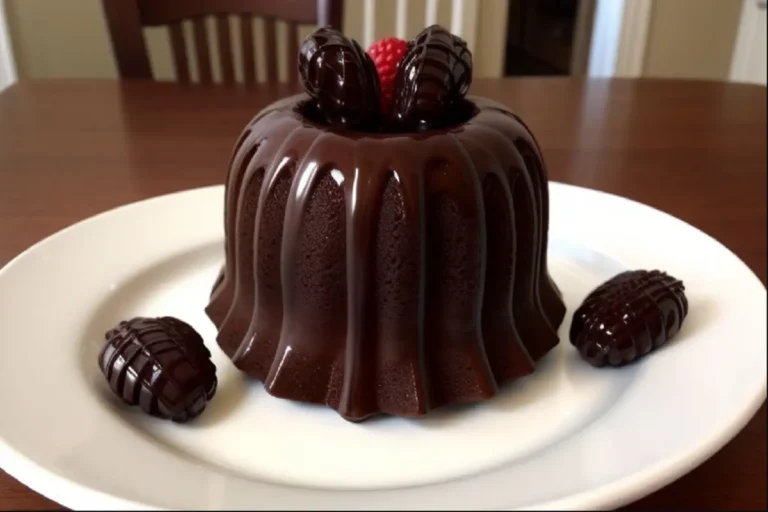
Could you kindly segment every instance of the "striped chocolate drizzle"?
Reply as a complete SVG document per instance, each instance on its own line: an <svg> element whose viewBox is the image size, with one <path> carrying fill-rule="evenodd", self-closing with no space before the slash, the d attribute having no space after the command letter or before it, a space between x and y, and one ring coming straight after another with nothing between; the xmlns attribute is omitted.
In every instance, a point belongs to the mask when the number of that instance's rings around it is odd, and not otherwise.
<svg viewBox="0 0 768 512"><path fill-rule="evenodd" d="M437 24L426 28L415 37L401 63L396 76L394 107L395 115L403 130L424 130L451 124L458 115L456 111L467 91L472 80L472 55L464 41Z"/></svg>
<svg viewBox="0 0 768 512"><path fill-rule="evenodd" d="M317 100L321 116L332 125L358 128L362 126L374 124L378 114L379 79L373 61L357 42L332 29L323 27L309 35L302 44L299 55L298 69L305 91Z"/></svg>

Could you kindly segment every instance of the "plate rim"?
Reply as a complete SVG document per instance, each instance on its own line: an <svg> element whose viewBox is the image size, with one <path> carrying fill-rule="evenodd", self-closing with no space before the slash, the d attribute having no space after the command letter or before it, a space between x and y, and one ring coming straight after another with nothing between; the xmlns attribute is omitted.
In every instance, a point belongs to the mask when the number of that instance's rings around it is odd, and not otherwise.
<svg viewBox="0 0 768 512"><path fill-rule="evenodd" d="M637 500L677 480L709 459L740 433L752 419L766 400L767 383L764 375L762 381L745 402L738 414L725 419L690 449L672 456L668 456L659 462L599 487L525 507L533 510L582 508L597 509L614 508ZM120 497L74 481L36 462L17 450L0 437L0 455L2 469L12 477L36 492L66 507L81 509L119 509L166 510L154 505ZM186 194L223 191L223 184L181 190L134 201L108 209L73 223L41 239L18 254L0 268L0 279L20 261L31 253L42 250L46 244L82 226L121 211L152 202L160 202ZM681 223L724 249L748 271L752 279L765 291L765 286L752 269L727 246L698 227L655 207L624 196L587 187L549 180L549 187L576 189L591 194L597 194L632 203L676 222Z"/></svg>

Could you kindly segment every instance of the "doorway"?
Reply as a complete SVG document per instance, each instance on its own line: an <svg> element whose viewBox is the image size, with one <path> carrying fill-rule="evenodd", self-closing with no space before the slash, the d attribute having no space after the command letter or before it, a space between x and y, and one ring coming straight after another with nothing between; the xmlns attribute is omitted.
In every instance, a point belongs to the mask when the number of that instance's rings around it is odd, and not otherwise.
<svg viewBox="0 0 768 512"><path fill-rule="evenodd" d="M4 2L0 0L0 91L12 84L16 81L16 76L15 65L10 40L8 25L6 21L5 8Z"/></svg>
<svg viewBox="0 0 768 512"><path fill-rule="evenodd" d="M768 8L766 0L743 0L740 22L732 59L730 74L731 80L736 81L766 85L768 81L768 74L766 66L766 50L767 46L766 25L766 12Z"/></svg>
<svg viewBox="0 0 768 512"><path fill-rule="evenodd" d="M585 73L594 11L594 0L509 0L507 27L506 52L504 71L505 76L546 75L550 76L580 74Z"/></svg>

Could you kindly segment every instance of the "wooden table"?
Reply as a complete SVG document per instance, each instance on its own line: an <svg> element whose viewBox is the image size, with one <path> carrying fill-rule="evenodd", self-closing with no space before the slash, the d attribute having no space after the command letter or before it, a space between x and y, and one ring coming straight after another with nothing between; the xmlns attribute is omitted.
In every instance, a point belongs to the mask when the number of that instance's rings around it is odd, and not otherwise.
<svg viewBox="0 0 768 512"><path fill-rule="evenodd" d="M472 92L492 97L512 107L528 121L543 147L551 179L619 194L651 205L679 217L719 239L747 263L765 284L766 276L766 90L762 87L704 82L542 79L476 81ZM290 91L276 86L246 90L148 83L121 83L109 81L41 81L18 84L0 94L0 266L35 242L75 222L118 205L161 194L223 182L227 159L239 131L258 109ZM695 471L627 509L766 509L766 405L732 442ZM0 509L53 509L60 508L0 471Z"/></svg>

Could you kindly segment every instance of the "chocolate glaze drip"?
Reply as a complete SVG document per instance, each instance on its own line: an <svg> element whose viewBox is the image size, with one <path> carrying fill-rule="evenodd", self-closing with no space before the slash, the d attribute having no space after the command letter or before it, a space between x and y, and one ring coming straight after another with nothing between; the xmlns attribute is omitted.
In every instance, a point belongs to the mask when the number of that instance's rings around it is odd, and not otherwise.
<svg viewBox="0 0 768 512"><path fill-rule="evenodd" d="M380 413L415 417L444 404L483 400L493 395L502 384L533 371L535 362L558 343L557 331L566 309L547 271L548 190L544 164L532 134L513 113L486 99L468 98L475 115L455 128L412 134L380 134L344 131L311 123L300 113L307 96L301 94L270 105L249 124L235 149L226 186L225 226L226 263L206 311L219 329L218 343L240 370L263 381L268 392L282 398L327 404L347 419L358 420Z"/></svg>
<svg viewBox="0 0 768 512"><path fill-rule="evenodd" d="M115 328L105 333L106 343L99 355L99 365L113 392L129 405L137 405L145 412L153 416L182 423L199 416L213 397L217 387L216 368L210 359L211 355L197 332L189 325L173 317L150 318L137 317L128 321L123 321Z"/></svg>
<svg viewBox="0 0 768 512"><path fill-rule="evenodd" d="M688 312L688 305L682 281L657 270L650 271L638 270L620 273L591 292L574 314L569 336L572 344L577 347L582 357L594 366L622 366L644 356L665 343L678 332Z"/></svg>

